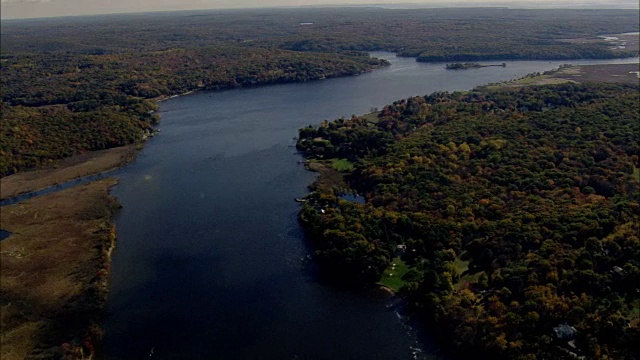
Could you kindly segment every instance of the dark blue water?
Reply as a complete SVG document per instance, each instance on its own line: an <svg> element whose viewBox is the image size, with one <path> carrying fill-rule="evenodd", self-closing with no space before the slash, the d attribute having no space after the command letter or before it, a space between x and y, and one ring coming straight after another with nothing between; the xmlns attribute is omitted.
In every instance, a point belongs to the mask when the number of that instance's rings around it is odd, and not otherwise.
<svg viewBox="0 0 640 360"><path fill-rule="evenodd" d="M366 203L366 199L363 196L355 194L345 194L341 196L340 195L340 199L346 200L350 202L361 204L365 204Z"/></svg>
<svg viewBox="0 0 640 360"><path fill-rule="evenodd" d="M12 234L11 232L1 229L0 230L0 241L5 239L11 236Z"/></svg>
<svg viewBox="0 0 640 360"><path fill-rule="evenodd" d="M545 71L567 62L509 62L506 68L492 67L462 71L446 71L443 64L425 64L387 54L377 54L393 61L391 67L355 77L216 93L200 93L167 101L161 105L161 133L150 140L136 160L119 173L120 181L113 192L124 206L117 218L118 244L113 259L104 355L108 359L133 359L150 358L169 359L408 359L416 357L430 358L434 351L427 337L416 335L388 305L390 299L379 294L342 291L317 283L308 268L304 235L297 221L299 206L293 199L304 196L315 175L304 170L294 146L298 128L327 119L364 113L400 98L444 90L464 90L482 84L515 78L532 72Z"/></svg>

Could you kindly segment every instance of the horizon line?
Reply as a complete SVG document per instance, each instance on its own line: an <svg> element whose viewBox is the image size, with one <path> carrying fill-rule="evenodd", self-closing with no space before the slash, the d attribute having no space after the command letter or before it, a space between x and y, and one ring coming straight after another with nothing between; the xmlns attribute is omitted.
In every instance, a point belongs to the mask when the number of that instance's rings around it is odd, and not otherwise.
<svg viewBox="0 0 640 360"><path fill-rule="evenodd" d="M547 1L538 2L531 4L527 1L484 1L476 3L465 0L457 2L440 1L417 3L381 3L359 4L325 4L303 5L279 5L236 7L218 7L183 9L169 9L130 11L125 10L110 12L102 12L82 14L23 17L2 17L4 11L0 11L0 20L7 21L59 19L72 18L123 15L138 15L168 13L216 11L238 11L284 9L315 9L338 8L377 8L387 10L447 9L482 8L503 8L517 10L640 10L640 4L631 1L627 4L621 4L617 7L607 2L594 4ZM4 2L2 7L8 6ZM632 4L638 6L632 8Z"/></svg>

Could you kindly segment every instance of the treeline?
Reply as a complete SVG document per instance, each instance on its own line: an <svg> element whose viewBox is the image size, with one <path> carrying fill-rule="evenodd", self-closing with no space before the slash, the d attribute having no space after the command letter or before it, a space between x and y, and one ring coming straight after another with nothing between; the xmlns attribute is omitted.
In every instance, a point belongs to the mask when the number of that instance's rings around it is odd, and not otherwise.
<svg viewBox="0 0 640 360"><path fill-rule="evenodd" d="M2 120L0 138L0 175L6 175L30 168L48 165L54 160L93 150L98 150L127 145L139 141L144 133L150 132L150 128L157 118L149 112L155 107L152 103L133 99L133 104L125 105L102 106L98 109L83 111L72 111L66 105L31 107L2 105Z"/></svg>
<svg viewBox="0 0 640 360"><path fill-rule="evenodd" d="M96 55L56 54L37 54L6 56L2 63L2 100L10 105L36 106L66 104L73 110L91 110L101 106L133 101L130 96L149 99L200 89L214 90L279 83L305 81L362 73L387 64L384 60L371 58L365 54L353 52L336 54L318 53L310 54L276 49L248 48L233 46L212 46L207 48L189 49L178 48L165 51Z"/></svg>
<svg viewBox="0 0 640 360"><path fill-rule="evenodd" d="M485 40L455 52L447 51L446 47L442 48L435 46L422 52L417 55L417 61L426 62L465 61L500 60L508 59L515 60L558 60L581 59L585 58L590 59L605 59L623 57L637 55L637 53L612 51L609 47L601 43L580 44L579 46L567 46L563 43L558 41L547 41L543 44L532 45L527 43L505 41L498 44L491 44Z"/></svg>
<svg viewBox="0 0 640 360"><path fill-rule="evenodd" d="M638 169L640 153L640 106L637 86L564 84L553 86L504 90L440 93L398 101L381 110L376 121L359 117L339 120L301 129L298 148L311 158L347 158L357 164L355 172L347 179L355 191L367 197L364 205L341 200L335 190L324 188L310 195L299 215L316 249L316 256L325 273L335 281L364 287L377 281L396 253L397 245L407 245L403 258L411 266L402 291L415 311L437 329L452 352L463 357L483 355L498 359L556 359L583 356L595 359L636 359L640 353L640 182Z"/></svg>

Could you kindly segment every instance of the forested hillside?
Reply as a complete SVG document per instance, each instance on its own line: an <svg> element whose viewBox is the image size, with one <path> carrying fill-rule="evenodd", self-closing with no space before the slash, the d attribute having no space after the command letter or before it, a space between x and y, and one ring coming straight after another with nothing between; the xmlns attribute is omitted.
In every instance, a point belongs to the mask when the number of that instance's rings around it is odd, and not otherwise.
<svg viewBox="0 0 640 360"><path fill-rule="evenodd" d="M352 190L366 196L366 205L339 199L340 190L320 186L303 206L300 216L316 248L315 255L327 276L337 282L361 286L376 283L395 255L398 245L407 245L402 258L411 268L403 278L403 293L415 311L434 327L453 352L466 357L483 355L496 359L550 359L571 358L571 353L589 358L636 359L640 354L640 173L638 169L640 153L640 103L637 86L594 84L565 84L553 86L434 94L398 101L381 109L376 118L364 117L341 119L301 129L297 147L313 160L346 159L355 165L355 171L346 179Z"/></svg>
<svg viewBox="0 0 640 360"><path fill-rule="evenodd" d="M194 48L225 44L239 44L245 47L264 47L304 51L385 50L399 53L404 56L420 56L426 60L443 57L447 60L468 56L490 59L497 58L533 58L552 59L610 57L614 55L605 43L567 43L558 40L577 38L594 38L599 35L638 31L638 10L534 10L499 8L390 9L379 8L344 8L269 9L204 11L102 16L21 21L5 21L2 25L2 53L73 53L96 54L149 51L161 51L174 48Z"/></svg>
<svg viewBox="0 0 640 360"><path fill-rule="evenodd" d="M3 21L1 34L2 108L3 118L0 135L0 176L46 164L55 159L82 152L137 142L156 119L152 112L156 106L148 100L200 89L215 90L286 82L305 81L357 74L386 65L385 61L370 58L354 51L387 50L406 56L417 56L420 61L509 58L550 59L588 58L607 58L634 55L626 50L614 50L603 42L562 42L567 38L594 38L599 34L635 31L638 27L637 10L566 10L448 9L397 10L369 8L296 9L190 12Z"/></svg>
<svg viewBox="0 0 640 360"><path fill-rule="evenodd" d="M318 53L311 54L272 49L251 49L229 46L212 46L207 48L187 49L176 49L146 53L133 53L100 55L76 55L60 54L34 55L22 57L6 57L3 62L3 101L13 106L21 105L32 107L47 105L66 104L76 111L93 110L105 101L118 103L118 96L125 98L129 96L148 99L203 88L214 90L266 84L278 82L305 81L335 76L342 76L369 70L374 66L386 65L385 61L370 58L363 53L336 54Z"/></svg>
<svg viewBox="0 0 640 360"><path fill-rule="evenodd" d="M4 57L2 63L2 102L3 116L0 146L0 176L47 163L55 159L90 150L96 150L129 144L139 140L158 118L152 112L158 107L150 100L200 89L215 90L279 83L306 81L357 74L386 65L386 61L370 58L366 55L355 53L339 54L294 52L285 50L256 48L250 49L233 46L213 46L205 48L175 49L153 52L93 55L81 54L34 54Z"/></svg>

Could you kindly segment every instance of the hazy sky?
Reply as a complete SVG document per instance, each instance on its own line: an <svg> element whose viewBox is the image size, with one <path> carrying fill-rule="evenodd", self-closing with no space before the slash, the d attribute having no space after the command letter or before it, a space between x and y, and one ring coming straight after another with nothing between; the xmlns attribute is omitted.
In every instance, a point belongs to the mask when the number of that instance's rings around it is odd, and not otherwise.
<svg viewBox="0 0 640 360"><path fill-rule="evenodd" d="M236 8L288 6L329 5L398 4L412 4L425 3L425 0L1 0L1 14L2 19L44 17L95 14L135 12L225 8ZM622 7L637 8L638 0L619 0L615 1L597 0L565 0L561 3L576 5L583 7L592 4L609 4L613 7L620 7L622 3L630 4ZM430 4L455 5L459 6L463 3L473 5L490 3L496 5L512 3L512 0L456 0L452 1L440 0L427 0ZM519 6L525 6L538 7L546 5L557 8L559 1L552 0L516 0Z"/></svg>

